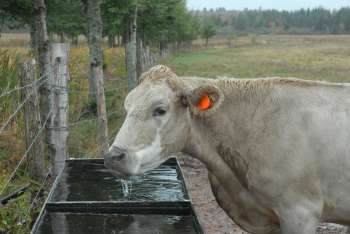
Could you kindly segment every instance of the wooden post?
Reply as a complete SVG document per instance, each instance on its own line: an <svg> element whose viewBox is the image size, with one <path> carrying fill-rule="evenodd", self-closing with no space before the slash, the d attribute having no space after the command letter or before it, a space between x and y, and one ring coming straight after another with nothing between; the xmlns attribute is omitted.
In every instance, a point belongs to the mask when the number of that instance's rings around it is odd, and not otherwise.
<svg viewBox="0 0 350 234"><path fill-rule="evenodd" d="M29 84L34 84L35 80L36 71L35 66L35 60L31 59L23 63L21 67L21 86L27 86L24 90L23 88L21 95L23 100L30 97L24 106L24 114L25 134L26 148L29 148L33 140L39 132L42 126L41 122L40 113L38 91L38 87L35 85L30 86ZM29 168L29 174L31 178L41 181L45 175L44 148L43 141L43 137L41 134L36 140L33 145L27 156Z"/></svg>
<svg viewBox="0 0 350 234"><path fill-rule="evenodd" d="M69 78L68 67L68 57L69 45L62 43L57 43L52 45L52 54L51 61L53 65L53 78L51 84L52 99L51 114L52 112L51 118L48 137L49 137L49 145L51 160L53 167L53 176L57 176L59 172L63 169L65 161L67 157L67 140L69 132L68 129L68 82Z"/></svg>

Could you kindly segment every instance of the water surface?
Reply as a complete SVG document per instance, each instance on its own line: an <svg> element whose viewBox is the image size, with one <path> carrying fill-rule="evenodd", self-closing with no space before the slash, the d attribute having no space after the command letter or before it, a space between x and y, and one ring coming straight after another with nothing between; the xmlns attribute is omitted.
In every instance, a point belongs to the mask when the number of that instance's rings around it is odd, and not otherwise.
<svg viewBox="0 0 350 234"><path fill-rule="evenodd" d="M177 166L169 164L162 165L156 169L148 172L141 176L136 176L130 179L126 183L122 183L121 179L115 177L106 169L102 163L87 161L67 163L51 199L52 202L65 201L122 201L126 200L139 201L175 201L184 200L186 197L183 184L177 172Z"/></svg>
<svg viewBox="0 0 350 234"><path fill-rule="evenodd" d="M133 215L111 214L81 213L68 213L54 212L52 213L47 213L43 219L38 231L35 233L40 234L94 234L99 233L112 234L195 234L196 232L192 216L157 215Z"/></svg>

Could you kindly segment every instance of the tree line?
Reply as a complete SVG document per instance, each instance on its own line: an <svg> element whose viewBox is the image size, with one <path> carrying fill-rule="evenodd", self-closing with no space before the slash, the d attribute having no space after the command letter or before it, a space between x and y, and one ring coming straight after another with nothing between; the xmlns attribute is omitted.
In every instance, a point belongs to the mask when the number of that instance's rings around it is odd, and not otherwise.
<svg viewBox="0 0 350 234"><path fill-rule="evenodd" d="M277 33L300 34L346 34L350 33L350 7L345 7L338 10L330 10L319 7L312 9L303 9L292 11L264 10L260 9L256 10L228 11L222 8L211 10L204 9L203 11L195 13L201 15L211 22L218 31L222 33L239 32L262 33L260 34Z"/></svg>
<svg viewBox="0 0 350 234"><path fill-rule="evenodd" d="M103 29L103 37L107 37L109 46L113 46L126 43L130 34L130 26L131 22L135 16L135 7L137 6L136 18L137 20L137 39L142 41L143 43L156 45L162 49L172 42L179 46L188 43L202 35L207 35L206 22L202 21L186 9L186 0L104 0L101 4L101 14ZM63 41L70 39L73 43L77 43L79 35L88 35L88 0L45 0L47 11L47 27L49 36L57 35ZM30 30L32 37L32 47L36 46L35 36L36 32L34 18L35 10L31 0L0 0L0 28L21 29L26 28Z"/></svg>

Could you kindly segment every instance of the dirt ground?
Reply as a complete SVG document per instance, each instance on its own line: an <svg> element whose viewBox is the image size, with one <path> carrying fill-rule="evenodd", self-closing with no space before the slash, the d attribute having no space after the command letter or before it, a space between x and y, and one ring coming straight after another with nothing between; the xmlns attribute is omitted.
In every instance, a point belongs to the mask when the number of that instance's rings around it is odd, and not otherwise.
<svg viewBox="0 0 350 234"><path fill-rule="evenodd" d="M198 160L181 157L180 160L188 189L191 197L199 220L206 234L248 234L248 233L239 228L225 213L218 205L211 191L210 185L207 176L207 171L203 164L198 161ZM350 234L350 228L339 225L326 223L328 224L321 224L317 230L317 234Z"/></svg>

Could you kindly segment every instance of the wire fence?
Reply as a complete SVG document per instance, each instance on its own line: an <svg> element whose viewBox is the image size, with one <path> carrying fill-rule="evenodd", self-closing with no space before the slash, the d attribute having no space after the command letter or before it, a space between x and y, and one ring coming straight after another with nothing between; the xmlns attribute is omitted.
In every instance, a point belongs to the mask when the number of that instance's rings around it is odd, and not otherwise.
<svg viewBox="0 0 350 234"><path fill-rule="evenodd" d="M25 98L19 102L15 109L1 125L0 132L0 136L14 120L15 117L22 111L24 107L42 85L48 84L48 78L51 73L46 73L33 81L33 82L26 85L20 86L15 87L11 89L8 88L9 86L5 89L0 90L0 98L9 97L13 96L18 98L18 92L24 90L28 88L32 88L33 89L30 93L26 94ZM48 114L45 120L40 127L40 124L36 134L33 138L31 142L30 142L14 168L4 180L4 182L0 191L0 198L4 197L4 193L8 190L10 184L14 180L20 169L26 160L33 147L43 133L48 124L48 122L52 114L52 109ZM30 73L37 68L34 64L30 69L25 71ZM37 101L38 96L35 96Z"/></svg>
<svg viewBox="0 0 350 234"><path fill-rule="evenodd" d="M44 76L43 76L40 78L34 81L33 83L19 87L14 88L10 90L2 91L4 92L0 94L0 98L7 96L14 93L15 92L20 91L26 88L31 87L38 85L40 86L42 81L44 81L45 78L46 80L47 74Z"/></svg>
<svg viewBox="0 0 350 234"><path fill-rule="evenodd" d="M77 157L86 157L87 155L94 157L98 157L98 152L97 147L92 147L85 142L92 142L96 143L96 135L90 136L85 134L86 129L90 130L90 126L99 126L95 124L91 125L90 123L99 120L95 110L83 116L84 109L89 109L89 99L98 93L88 89L89 85L89 62L81 57L74 61L70 61L69 67L74 68L74 73L69 72L70 83L65 87L60 83L53 84L48 78L55 77L54 69L48 73L41 76L31 83L23 86L17 86L9 88L12 84L7 88L0 90L0 98L10 97L14 95L13 97L19 98L18 94L22 91L28 88L39 88L44 85L52 93L57 91L62 92L67 92L69 95L69 119L71 120L65 128L70 129L71 133L77 132L78 139L68 138L68 155L73 155ZM128 88L126 77L119 77L113 76L111 72L106 72L104 79L104 91L106 98L107 117L109 124L108 144L112 143L118 131L121 124L121 119L124 115L123 106L123 100L127 92ZM13 190L11 184L18 180L16 176L20 174L21 169L28 160L30 153L40 136L43 136L44 130L53 128L51 118L54 112L50 110L36 132L36 134L19 158L14 167L9 170L9 175L5 178L0 191L0 198L11 190ZM42 197L42 193L49 184L52 173L52 168L49 168L42 180L37 182L32 192L25 219L31 214L33 209L38 206ZM11 107L11 114L6 113L6 120L0 125L0 136L9 126L34 94L34 90L24 98L19 100L17 105ZM73 154L70 149L78 148L78 154ZM75 144L69 144L71 139ZM98 129L92 131L98 132ZM151 64L148 61L147 65Z"/></svg>
<svg viewBox="0 0 350 234"><path fill-rule="evenodd" d="M5 121L5 122L0 129L0 134L4 132L4 131L7 127L11 121L19 112L29 100L31 97L35 92L34 89L17 107L15 111L11 114L7 121ZM34 83L29 86L26 87L29 87L34 85ZM38 88L40 86L39 84ZM42 82L41 84L43 84Z"/></svg>
<svg viewBox="0 0 350 234"><path fill-rule="evenodd" d="M12 181L18 170L24 161L27 157L34 144L42 133L46 126L50 117L51 117L52 111L48 114L48 115L46 119L36 135L28 147L25 152L22 156L20 160L10 175L7 179L3 187L0 192L0 195L3 195L4 192L11 181Z"/></svg>

